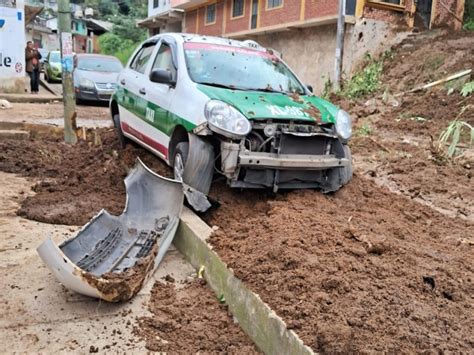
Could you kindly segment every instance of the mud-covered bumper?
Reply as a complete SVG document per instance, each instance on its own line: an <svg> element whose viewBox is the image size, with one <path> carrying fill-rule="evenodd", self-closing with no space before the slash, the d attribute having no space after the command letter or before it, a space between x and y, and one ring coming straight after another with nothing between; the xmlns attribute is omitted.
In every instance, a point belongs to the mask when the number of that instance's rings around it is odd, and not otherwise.
<svg viewBox="0 0 474 355"><path fill-rule="evenodd" d="M238 143L230 142L221 142L221 171L226 176L231 187L242 188L271 188L275 191L281 189L318 188L326 192L335 191L347 182L352 170L352 163L349 148L335 136L327 134L306 135L308 136L282 135L278 145L273 146L275 152L252 151L245 146L245 142Z"/></svg>
<svg viewBox="0 0 474 355"><path fill-rule="evenodd" d="M337 158L334 156L306 155L290 154L283 154L261 153L256 152L248 153L243 153L239 154L239 165L242 167L265 168L274 169L297 170L322 170L330 168L343 167L348 166L350 163L347 158Z"/></svg>

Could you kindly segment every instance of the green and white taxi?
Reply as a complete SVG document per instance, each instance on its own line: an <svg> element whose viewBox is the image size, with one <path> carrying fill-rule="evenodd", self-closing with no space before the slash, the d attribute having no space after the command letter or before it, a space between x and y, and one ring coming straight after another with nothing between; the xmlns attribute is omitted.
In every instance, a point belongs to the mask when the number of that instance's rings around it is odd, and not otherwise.
<svg viewBox="0 0 474 355"><path fill-rule="evenodd" d="M350 150L347 144L352 132L351 118L347 113L329 102L312 94L312 90L303 84L274 51L262 47L253 41L240 41L199 35L166 33L146 40L136 51L119 77L118 86L110 102L110 111L122 145L129 139L135 141L166 161L174 170L175 177L202 192L208 193L215 171L224 176L231 187L244 188L270 188L276 191L280 188L318 188L326 192L337 190L352 178L352 163Z"/></svg>

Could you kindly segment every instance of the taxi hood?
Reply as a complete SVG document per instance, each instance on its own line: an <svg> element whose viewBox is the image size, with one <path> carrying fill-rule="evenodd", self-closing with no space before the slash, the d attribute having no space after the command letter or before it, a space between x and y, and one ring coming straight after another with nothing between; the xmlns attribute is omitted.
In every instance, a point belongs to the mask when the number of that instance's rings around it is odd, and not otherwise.
<svg viewBox="0 0 474 355"><path fill-rule="evenodd" d="M335 119L338 109L338 107L323 99L315 96L292 94L291 95L273 92L251 91L235 90L210 86L198 83L197 88L211 99L220 100L235 107L250 120L292 120L325 123L335 123Z"/></svg>

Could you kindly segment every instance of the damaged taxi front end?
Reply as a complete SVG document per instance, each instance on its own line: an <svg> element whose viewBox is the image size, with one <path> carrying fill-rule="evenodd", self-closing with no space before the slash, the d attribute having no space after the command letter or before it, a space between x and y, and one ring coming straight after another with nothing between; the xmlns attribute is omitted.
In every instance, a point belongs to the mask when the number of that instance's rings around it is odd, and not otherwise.
<svg viewBox="0 0 474 355"><path fill-rule="evenodd" d="M352 175L352 164L350 150L347 144L352 132L350 116L344 111L322 99L308 94L264 92L232 91L207 86L199 88L211 99L206 105L205 114L207 121L207 134L212 133L218 142L214 144L220 153L216 169L226 177L230 186L238 188L272 188L275 192L279 189L318 188L325 192L335 191L348 182ZM197 127L196 133L203 134L203 127Z"/></svg>

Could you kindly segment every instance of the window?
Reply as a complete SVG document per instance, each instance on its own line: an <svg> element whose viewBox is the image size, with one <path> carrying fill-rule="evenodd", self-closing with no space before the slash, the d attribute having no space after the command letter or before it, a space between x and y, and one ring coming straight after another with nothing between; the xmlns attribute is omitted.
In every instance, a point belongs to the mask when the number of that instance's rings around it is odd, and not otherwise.
<svg viewBox="0 0 474 355"><path fill-rule="evenodd" d="M172 73L172 77L176 79L176 69L173 63L172 55L172 51L169 45L165 43L163 43L160 48L153 64L152 70L155 69L164 69Z"/></svg>
<svg viewBox="0 0 474 355"><path fill-rule="evenodd" d="M404 5L405 1L403 0L368 0L366 5L373 7L388 10L400 11L404 11L405 10L405 6Z"/></svg>
<svg viewBox="0 0 474 355"><path fill-rule="evenodd" d="M206 19L205 23L208 24L212 24L216 22L216 3L212 4L211 4L206 7Z"/></svg>
<svg viewBox="0 0 474 355"><path fill-rule="evenodd" d="M154 45L147 45L149 46L145 46L138 52L130 66L130 68L134 70L143 74L145 71L149 60L154 49Z"/></svg>
<svg viewBox="0 0 474 355"><path fill-rule="evenodd" d="M159 0L153 0L153 8L155 8L159 7Z"/></svg>
<svg viewBox="0 0 474 355"><path fill-rule="evenodd" d="M259 91L272 91L289 93L293 92L297 92L301 94L305 93L305 89L302 85L289 69L279 58L272 54L258 50L222 45L210 45L206 43L190 42L186 42L184 46L186 61L190 78L197 83L228 87L232 89Z"/></svg>
<svg viewBox="0 0 474 355"><path fill-rule="evenodd" d="M283 0L267 0L267 9L270 9L279 7L283 6Z"/></svg>
<svg viewBox="0 0 474 355"><path fill-rule="evenodd" d="M400 5L404 4L402 0L378 0L378 2L385 3Z"/></svg>
<svg viewBox="0 0 474 355"><path fill-rule="evenodd" d="M232 9L232 18L244 16L244 0L233 0Z"/></svg>

